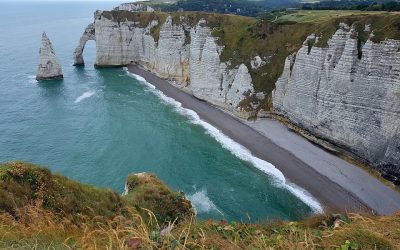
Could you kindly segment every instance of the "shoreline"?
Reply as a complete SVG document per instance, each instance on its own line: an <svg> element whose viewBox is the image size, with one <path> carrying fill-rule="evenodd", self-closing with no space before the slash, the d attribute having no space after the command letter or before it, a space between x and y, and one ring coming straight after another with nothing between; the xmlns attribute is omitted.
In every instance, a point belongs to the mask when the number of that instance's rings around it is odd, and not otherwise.
<svg viewBox="0 0 400 250"><path fill-rule="evenodd" d="M266 119L260 119L254 122L247 122L235 117L205 101L200 100L171 84L166 80L160 78L153 73L135 65L129 65L127 71L142 77L165 95L181 103L183 107L196 112L200 119L215 127L228 137L250 151L252 155L274 165L284 175L286 180L305 190L320 202L324 209L354 212L370 212L380 214L390 214L400 208L400 194L386 186L360 169L329 153L322 154L319 150L324 151L309 142L304 138L290 131L285 126L264 126L272 130L266 131L260 123L265 123ZM348 168L352 171L346 171L350 176L345 175L340 172ZM353 178L362 180L360 182L351 183ZM291 146L293 139L298 147ZM278 141L281 136L284 140ZM268 122L278 122L272 120ZM354 171L355 167L358 171Z"/></svg>

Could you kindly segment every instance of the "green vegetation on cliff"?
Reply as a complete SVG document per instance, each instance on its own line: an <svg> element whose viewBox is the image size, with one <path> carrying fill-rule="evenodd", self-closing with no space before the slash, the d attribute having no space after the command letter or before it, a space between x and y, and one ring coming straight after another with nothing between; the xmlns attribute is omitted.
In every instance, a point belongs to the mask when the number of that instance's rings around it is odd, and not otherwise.
<svg viewBox="0 0 400 250"><path fill-rule="evenodd" d="M269 20L273 20L277 23L285 23L289 22L313 24L322 24L314 32L325 41L321 46L326 46L326 42L336 30L340 22L355 26L359 34L365 42L369 37L369 33L366 35L364 31L365 25L370 25L371 31L373 31L373 37L371 38L373 42L380 42L386 39L393 39L400 40L400 14L391 12L369 12L353 10L355 11L343 11L327 10L313 11L301 10L303 11L288 12L284 11L275 13L266 17Z"/></svg>
<svg viewBox="0 0 400 250"><path fill-rule="evenodd" d="M70 180L60 175L52 175L49 170L30 164L18 162L0 165L0 211L8 213L13 216L18 216L18 209L30 205L41 207L52 212L61 214L89 216L103 216L109 218L113 217L124 212L124 203L120 196L111 190L100 189L87 185L80 184Z"/></svg>
<svg viewBox="0 0 400 250"><path fill-rule="evenodd" d="M290 222L278 221L253 224L219 221L198 221L194 219L190 203L182 194L173 192L153 175L144 173L129 176L127 182L128 195L121 196L110 190L100 189L70 180L60 175L52 174L46 169L28 163L17 162L0 164L0 248L13 249L396 249L400 244L400 214L384 217L353 214L340 214L318 215L299 222Z"/></svg>
<svg viewBox="0 0 400 250"><path fill-rule="evenodd" d="M156 218L158 222L167 223L175 220L180 221L189 218L192 214L192 210L191 203L187 200L182 192L175 193L166 186L155 176L151 174L140 173L138 174L133 174L129 175L126 183L126 187L129 192L125 195L124 199L128 200L129 204L133 205L137 208L143 207L151 210ZM147 212L146 212L141 215L143 216L147 216ZM142 212L140 209L138 211Z"/></svg>
<svg viewBox="0 0 400 250"><path fill-rule="evenodd" d="M256 16L266 11L286 7L290 7L299 6L299 0L256 0L258 1L250 0L182 0L166 1L152 0L146 3L157 9L164 11L177 11L181 10L186 11L211 12L214 12L226 14L236 14L246 16Z"/></svg>

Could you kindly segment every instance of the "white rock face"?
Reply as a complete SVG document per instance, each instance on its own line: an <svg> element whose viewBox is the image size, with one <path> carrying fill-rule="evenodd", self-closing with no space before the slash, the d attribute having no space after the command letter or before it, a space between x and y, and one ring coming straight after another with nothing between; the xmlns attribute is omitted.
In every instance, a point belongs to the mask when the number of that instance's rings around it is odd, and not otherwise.
<svg viewBox="0 0 400 250"><path fill-rule="evenodd" d="M265 65L267 63L263 60L262 60L260 56L256 56L251 60L250 64L251 62L251 68L253 69L257 69Z"/></svg>
<svg viewBox="0 0 400 250"><path fill-rule="evenodd" d="M329 41L327 48L312 47L310 51L307 41L295 55L289 56L286 60L283 74L277 82L275 91L273 93L273 103L275 111L285 116L302 127L317 135L345 148L378 167L382 167L382 172L388 172L396 168L397 174L389 173L387 177L394 179L399 178L400 158L400 41L386 40L380 43L374 43L369 40L363 45L360 58L354 29L342 24ZM390 170L384 171L383 165Z"/></svg>
<svg viewBox="0 0 400 250"><path fill-rule="evenodd" d="M63 75L61 65L58 63L53 46L46 34L47 33L43 33L42 36L42 45L39 52L39 62L38 71L36 76L36 80L58 80L63 79Z"/></svg>
<svg viewBox="0 0 400 250"><path fill-rule="evenodd" d="M193 95L244 117L249 115L238 106L241 101L254 92L252 80L247 68L244 64L231 69L226 62L221 62L220 57L223 47L217 45L216 38L211 36L211 31L205 20L201 20L196 26L192 27L186 23L183 16L179 25L173 24L172 18L168 17L161 27L158 41L156 41L151 34L152 29L158 25L158 21L155 20L149 23L147 27L142 27L137 23L130 21L118 22L105 18L100 11L95 13L94 31L88 26L83 35L80 43L74 54L77 62L84 61L80 59L86 40L96 39L96 66L119 66L133 64L140 64L162 78L182 82ZM89 34L94 34L94 39Z"/></svg>
<svg viewBox="0 0 400 250"><path fill-rule="evenodd" d="M220 61L220 56L224 47L217 45L216 38L211 36L211 29L206 26L206 20L201 20L196 26L191 29L190 59L190 87L193 93L197 98L202 99L214 104L235 112L238 115L245 116L238 107L240 101L244 99L248 93L254 93L251 77L246 66L242 63L238 69L229 69L227 63Z"/></svg>
<svg viewBox="0 0 400 250"><path fill-rule="evenodd" d="M184 27L181 25L172 25L172 17L167 17L166 22L162 25L159 37L158 45L155 51L155 59L153 69L157 74L163 78L169 79L173 79L181 81L187 81L188 77L189 63L189 44L186 44L186 39Z"/></svg>
<svg viewBox="0 0 400 250"><path fill-rule="evenodd" d="M145 11L152 12L155 10L151 7L146 5L147 4L141 3L122 3L124 4L120 4L117 8L116 6L115 10L124 10L132 12L136 12Z"/></svg>

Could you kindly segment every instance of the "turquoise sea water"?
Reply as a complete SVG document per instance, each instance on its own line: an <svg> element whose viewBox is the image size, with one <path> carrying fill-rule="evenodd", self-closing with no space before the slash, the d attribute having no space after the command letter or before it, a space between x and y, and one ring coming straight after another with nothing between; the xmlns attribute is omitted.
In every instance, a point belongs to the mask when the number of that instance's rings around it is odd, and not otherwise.
<svg viewBox="0 0 400 250"><path fill-rule="evenodd" d="M186 193L196 207L200 218L224 218L228 220L261 220L274 218L299 219L311 212L310 208L286 189L272 184L273 178L265 175L251 164L239 159L216 140L202 127L193 123L189 118L178 112L174 106L162 100L151 88L129 76L123 69L94 69L95 51L95 42L88 43L84 56L86 64L84 68L73 67L72 53L86 25L92 21L92 13L97 9L111 9L116 3L10 3L0 2L1 13L0 22L0 162L15 160L28 161L46 166L73 179L122 192L127 174L134 172L153 172L172 188ZM34 79L37 68L41 34L44 30L50 37L63 68L65 80L58 82L45 82L37 83Z"/></svg>

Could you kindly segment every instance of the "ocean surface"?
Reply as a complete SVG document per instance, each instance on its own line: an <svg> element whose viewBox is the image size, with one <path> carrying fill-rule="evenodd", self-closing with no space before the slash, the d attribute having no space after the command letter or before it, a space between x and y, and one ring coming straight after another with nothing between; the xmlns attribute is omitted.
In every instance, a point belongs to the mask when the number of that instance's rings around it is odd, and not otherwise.
<svg viewBox="0 0 400 250"><path fill-rule="evenodd" d="M299 219L313 212L303 194L294 194L293 190L300 191L293 187L288 188L277 184L275 175L268 175L258 169L260 163L244 149L219 133L216 129L200 121L190 111L180 108L178 104L159 93L148 84L131 76L123 68L109 69L95 69L93 65L95 60L95 42L89 42L84 53L86 67L73 67L72 54L84 29L92 20L93 12L97 9L111 9L116 3L103 2L15 3L1 1L0 22L0 162L20 160L36 163L76 180L122 192L127 174L138 172L153 172L173 189L183 191L194 205L200 218L212 218L248 222L278 218L285 219ZM37 82L35 78L42 31L47 31L63 68L65 80L61 81Z"/></svg>

